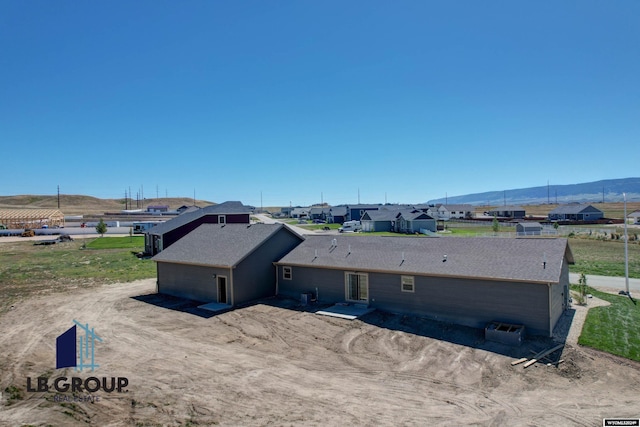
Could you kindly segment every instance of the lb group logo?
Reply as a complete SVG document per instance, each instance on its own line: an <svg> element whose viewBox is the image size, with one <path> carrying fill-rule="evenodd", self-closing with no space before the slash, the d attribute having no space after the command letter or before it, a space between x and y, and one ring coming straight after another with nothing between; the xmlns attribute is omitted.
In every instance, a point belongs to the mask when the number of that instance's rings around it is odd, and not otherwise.
<svg viewBox="0 0 640 427"><path fill-rule="evenodd" d="M74 325L56 339L56 369L69 367L73 367L78 371L83 371L83 369L90 369L91 371L100 366L95 363L95 341L102 342L102 339L95 333L94 328L90 328L88 324L82 324L74 319ZM77 331L78 327L84 331L84 336L81 336L78 342Z"/></svg>
<svg viewBox="0 0 640 427"><path fill-rule="evenodd" d="M111 393L115 392L120 393L127 392L128 378L124 377L90 376L85 378L80 376L50 378L42 376L37 378L27 377L27 392L54 392L59 393L54 396L54 401L93 401L100 400L100 397L92 394L99 392ZM56 369L74 368L75 372L83 372L87 371L93 373L100 365L96 363L96 347L98 343L103 343L103 339L97 334L95 329L87 323L82 323L74 319L72 326L56 338ZM72 394L70 396L63 394L68 392Z"/></svg>

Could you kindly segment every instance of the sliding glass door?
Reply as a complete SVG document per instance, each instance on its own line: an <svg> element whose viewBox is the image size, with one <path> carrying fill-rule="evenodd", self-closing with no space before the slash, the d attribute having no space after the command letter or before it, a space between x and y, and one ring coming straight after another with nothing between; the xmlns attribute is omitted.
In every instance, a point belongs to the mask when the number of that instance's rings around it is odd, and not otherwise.
<svg viewBox="0 0 640 427"><path fill-rule="evenodd" d="M368 280L367 274L363 273L352 273L348 272L345 274L346 288L346 299L349 301L357 302L361 302L368 303Z"/></svg>

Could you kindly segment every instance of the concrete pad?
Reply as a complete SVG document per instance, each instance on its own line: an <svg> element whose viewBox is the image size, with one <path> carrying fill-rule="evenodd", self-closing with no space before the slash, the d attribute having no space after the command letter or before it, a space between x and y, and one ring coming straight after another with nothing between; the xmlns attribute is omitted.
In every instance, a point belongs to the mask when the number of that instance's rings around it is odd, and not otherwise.
<svg viewBox="0 0 640 427"><path fill-rule="evenodd" d="M375 308L371 308L366 305L362 304L357 304L339 303L326 309L317 311L315 314L352 320L369 313L375 310Z"/></svg>
<svg viewBox="0 0 640 427"><path fill-rule="evenodd" d="M204 304L197 307L197 308L207 310L213 312L221 312L229 310L233 307L232 306L228 304L219 303L215 302L211 302L211 303Z"/></svg>

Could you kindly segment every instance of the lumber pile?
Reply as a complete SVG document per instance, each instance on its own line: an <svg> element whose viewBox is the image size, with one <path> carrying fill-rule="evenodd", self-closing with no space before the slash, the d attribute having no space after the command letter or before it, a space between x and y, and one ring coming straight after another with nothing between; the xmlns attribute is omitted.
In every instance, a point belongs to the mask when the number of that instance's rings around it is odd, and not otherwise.
<svg viewBox="0 0 640 427"><path fill-rule="evenodd" d="M551 361L547 356L556 351L564 347L564 344L560 344L550 348L542 351L538 353L532 352L535 355L530 359L525 357L511 362L511 365L514 366L523 363L525 364L523 366L525 369L540 361L545 361L548 366L553 365L557 365L565 361L564 360L560 360L556 362Z"/></svg>

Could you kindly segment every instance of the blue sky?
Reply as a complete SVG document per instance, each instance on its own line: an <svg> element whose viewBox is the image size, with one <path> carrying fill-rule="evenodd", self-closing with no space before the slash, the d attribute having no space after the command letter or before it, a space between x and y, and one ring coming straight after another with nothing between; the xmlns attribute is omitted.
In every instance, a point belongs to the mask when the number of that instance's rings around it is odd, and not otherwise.
<svg viewBox="0 0 640 427"><path fill-rule="evenodd" d="M387 202L417 203L440 197L550 184L567 184L640 175L640 3L636 1L454 1L123 1L95 2L18 0L0 2L0 143L3 161L0 167L0 195L56 193L57 184L63 194L86 194L103 198L123 197L125 190L144 191L145 198L185 196L213 201L238 200L258 206L303 205L323 201L333 204L358 202L369 203Z"/></svg>

